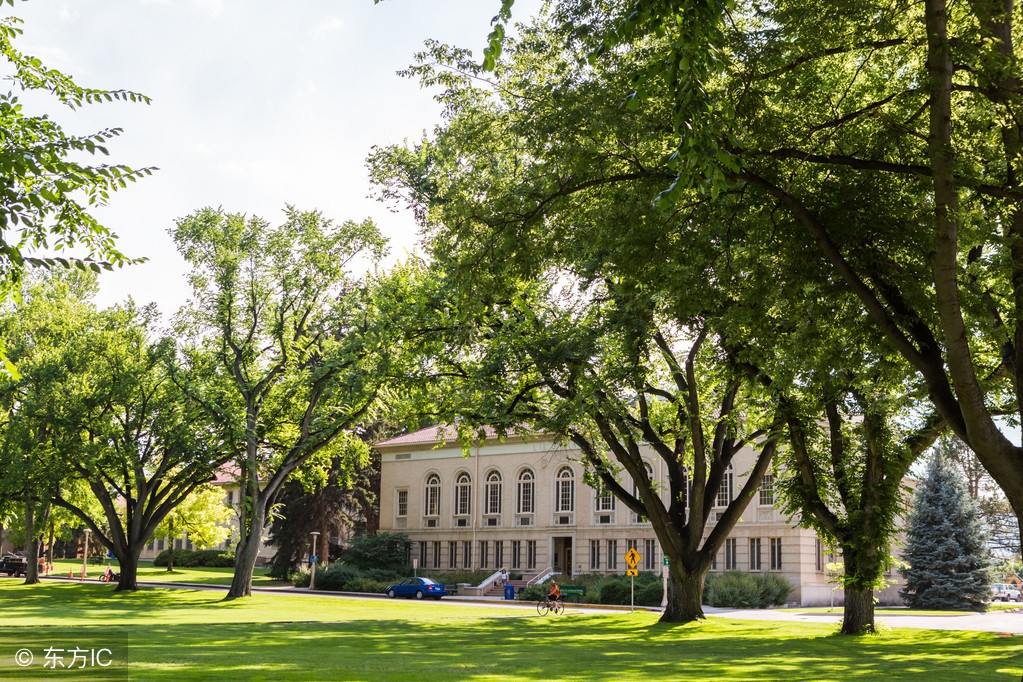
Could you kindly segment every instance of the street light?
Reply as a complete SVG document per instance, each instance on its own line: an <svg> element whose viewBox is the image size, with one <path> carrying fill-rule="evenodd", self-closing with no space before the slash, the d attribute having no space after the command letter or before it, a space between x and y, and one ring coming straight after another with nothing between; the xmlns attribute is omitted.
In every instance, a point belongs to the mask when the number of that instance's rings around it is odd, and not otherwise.
<svg viewBox="0 0 1023 682"><path fill-rule="evenodd" d="M310 533L312 537L312 552L310 557L311 569L310 590L315 589L315 575L318 558L316 554L317 548L317 541L319 532L314 531Z"/></svg>
<svg viewBox="0 0 1023 682"><path fill-rule="evenodd" d="M89 540L91 529L88 528L84 529L85 535L85 539L82 570L83 578L86 572L86 567L88 552Z"/></svg>

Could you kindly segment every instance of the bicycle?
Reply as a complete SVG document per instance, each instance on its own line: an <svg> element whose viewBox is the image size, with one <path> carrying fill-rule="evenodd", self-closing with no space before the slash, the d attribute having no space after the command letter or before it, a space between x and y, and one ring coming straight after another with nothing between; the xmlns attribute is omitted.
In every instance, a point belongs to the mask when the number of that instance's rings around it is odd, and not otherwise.
<svg viewBox="0 0 1023 682"><path fill-rule="evenodd" d="M564 604L559 600L551 600L546 597L536 603L538 614L542 616L547 615L548 612L552 612L556 615L561 615L564 611Z"/></svg>

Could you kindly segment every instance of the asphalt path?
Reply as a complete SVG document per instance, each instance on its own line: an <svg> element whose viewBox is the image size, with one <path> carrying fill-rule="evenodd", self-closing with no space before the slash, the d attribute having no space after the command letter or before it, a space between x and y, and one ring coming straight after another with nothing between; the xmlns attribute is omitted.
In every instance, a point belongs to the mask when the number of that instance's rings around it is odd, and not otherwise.
<svg viewBox="0 0 1023 682"><path fill-rule="evenodd" d="M876 620L895 628L910 628L940 630L993 632L1009 635L1023 635L1023 606L1019 609L949 615L925 615L915 614L908 610L904 613L887 611L876 616ZM805 612L793 609L732 609L703 606L707 617L764 621L841 624L841 611L829 613ZM252 587L253 593L270 594L285 594L296 596L326 598L349 598L371 600L387 599L386 595L313 590L285 586L281 587ZM535 603L497 598L448 596L443 599L447 603L520 610L535 612ZM140 582L140 587L205 590L226 592L228 586L187 583ZM566 613L591 614L630 610L629 606L579 605L566 603ZM67 577L47 576L44 580L79 582L76 578L69 581ZM636 607L636 611L659 612L656 608ZM87 582L100 582L89 578Z"/></svg>

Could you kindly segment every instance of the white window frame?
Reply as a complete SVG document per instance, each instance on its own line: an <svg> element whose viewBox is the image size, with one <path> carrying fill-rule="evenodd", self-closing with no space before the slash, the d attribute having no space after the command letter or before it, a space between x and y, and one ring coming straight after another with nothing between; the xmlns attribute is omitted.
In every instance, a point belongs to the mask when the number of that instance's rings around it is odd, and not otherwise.
<svg viewBox="0 0 1023 682"><path fill-rule="evenodd" d="M425 487L425 493L424 516L429 517L435 517L440 515L440 509L441 480L437 473L432 473L427 476Z"/></svg>
<svg viewBox="0 0 1023 682"><path fill-rule="evenodd" d="M517 514L533 514L535 511L535 475L531 469L524 469L518 474L517 489Z"/></svg>
<svg viewBox="0 0 1023 682"><path fill-rule="evenodd" d="M574 512L575 493L575 475L571 467L565 466L557 470L555 493L556 513L570 513Z"/></svg>
<svg viewBox="0 0 1023 682"><path fill-rule="evenodd" d="M491 515L498 515L501 513L502 499L502 478L499 472L495 470L487 473L486 484L486 514Z"/></svg>
<svg viewBox="0 0 1023 682"><path fill-rule="evenodd" d="M469 516L472 512L472 479L468 472L462 471L456 475L454 503L454 516Z"/></svg>

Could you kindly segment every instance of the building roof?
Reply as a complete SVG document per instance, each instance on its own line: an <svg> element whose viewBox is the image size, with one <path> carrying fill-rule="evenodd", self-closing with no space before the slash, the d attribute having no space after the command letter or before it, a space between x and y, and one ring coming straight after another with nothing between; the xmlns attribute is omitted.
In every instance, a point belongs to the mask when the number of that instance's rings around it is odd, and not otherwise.
<svg viewBox="0 0 1023 682"><path fill-rule="evenodd" d="M457 429L451 425L433 425L410 433L375 443L373 447L388 447L457 441ZM494 428L488 426L483 428L487 439L498 438L498 433Z"/></svg>

